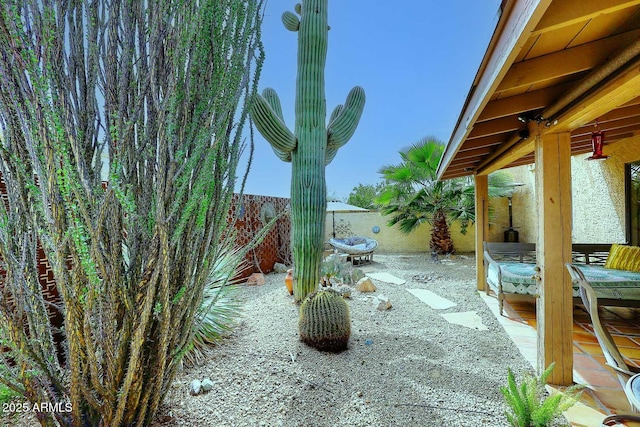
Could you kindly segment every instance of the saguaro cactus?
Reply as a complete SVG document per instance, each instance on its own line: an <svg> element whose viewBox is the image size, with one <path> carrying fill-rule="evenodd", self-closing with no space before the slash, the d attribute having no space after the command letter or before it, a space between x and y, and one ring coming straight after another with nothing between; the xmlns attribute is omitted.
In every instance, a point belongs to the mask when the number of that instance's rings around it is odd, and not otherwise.
<svg viewBox="0 0 640 427"><path fill-rule="evenodd" d="M344 105L338 105L333 111L325 127L326 111L324 70L326 61L328 30L328 0L303 0L302 4L296 4L295 10L300 17L288 11L281 16L287 30L298 32L298 63L295 108L296 115L294 132L290 131L284 122L280 101L275 90L266 88L253 104L251 115L258 130L271 145L277 156L284 161L292 163L291 200L293 258L295 263L294 276L294 299L299 302L317 287L320 277L320 267L322 259L326 197L325 167L333 160L339 148L346 144L355 131L365 103L364 89L357 86L350 91Z"/></svg>

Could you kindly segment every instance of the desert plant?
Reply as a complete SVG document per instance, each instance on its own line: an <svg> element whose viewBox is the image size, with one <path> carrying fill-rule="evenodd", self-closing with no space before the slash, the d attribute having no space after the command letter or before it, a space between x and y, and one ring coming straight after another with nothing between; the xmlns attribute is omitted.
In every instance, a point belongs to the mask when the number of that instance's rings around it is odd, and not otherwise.
<svg viewBox="0 0 640 427"><path fill-rule="evenodd" d="M241 279L239 274L249 266L245 260L246 248L234 248L231 244L221 245L221 252L216 259L212 270L208 277L203 292L203 299L194 323L193 338L189 349L185 354L184 359L186 364L191 365L203 362L209 353L212 346L230 334L237 323L242 311L242 305L237 296L238 286Z"/></svg>
<svg viewBox="0 0 640 427"><path fill-rule="evenodd" d="M461 231L464 235L469 224L475 221L474 204L474 187L470 178L456 178L443 181L437 179L437 169L444 150L444 143L433 137L426 137L400 152L402 162L397 165L385 165L378 171L386 181L385 189L376 199L382 214L392 216L387 225L393 226L397 224L402 232L409 233L413 231L423 222L432 225L430 248L433 252L444 254L454 253L454 245L449 228L449 221L458 220L461 226ZM489 196L496 197L506 194L507 189L503 186L507 175L503 172L498 172L489 176Z"/></svg>
<svg viewBox="0 0 640 427"><path fill-rule="evenodd" d="M296 118L294 132L290 131L284 122L280 100L275 90L267 87L252 106L251 115L258 130L271 145L275 153L281 160L292 163L291 197L292 247L294 266L294 300L299 302L316 289L320 280L320 267L322 259L326 205L326 189L325 166L333 160L339 148L346 144L355 131L363 109L365 100L364 90L356 86L349 92L344 105L338 105L333 111L326 126L326 108L324 70L326 61L328 30L328 0L305 0L295 5L295 10L300 17L288 11L281 16L287 30L298 32L298 64L295 109Z"/></svg>
<svg viewBox="0 0 640 427"><path fill-rule="evenodd" d="M309 295L300 306L299 333L301 340L306 344L322 351L330 351L335 352L347 349L351 328L349 308L347 303L341 294L332 289L323 289Z"/></svg>
<svg viewBox="0 0 640 427"><path fill-rule="evenodd" d="M64 409L70 403L71 412L37 413L41 425L143 426L151 423L174 378L182 358L189 347L207 279L219 256L222 237L228 233L228 217L250 104L254 98L262 57L259 33L264 1L202 0L196 2L103 0L64 2L33 0L5 0L0 5L0 170L8 195L0 207L0 267L3 283L0 299L0 364L6 367L0 380L35 403L47 402ZM51 285L60 297L55 301L47 300L38 278L38 259L46 259L51 265ZM50 321L52 314L63 317L63 325Z"/></svg>
<svg viewBox="0 0 640 427"><path fill-rule="evenodd" d="M569 387L563 392L558 392L549 396L545 389L545 384L555 365L551 363L539 378L530 375L525 377L519 386L512 371L508 368L507 386L499 388L511 412L505 413L509 422L513 427L546 427L563 413L578 401L582 386L577 385Z"/></svg>
<svg viewBox="0 0 640 427"><path fill-rule="evenodd" d="M343 261L339 255L334 253L326 257L321 264L321 273L323 286L332 286L334 279L347 284L351 284L351 271L352 267L350 263L345 260Z"/></svg>

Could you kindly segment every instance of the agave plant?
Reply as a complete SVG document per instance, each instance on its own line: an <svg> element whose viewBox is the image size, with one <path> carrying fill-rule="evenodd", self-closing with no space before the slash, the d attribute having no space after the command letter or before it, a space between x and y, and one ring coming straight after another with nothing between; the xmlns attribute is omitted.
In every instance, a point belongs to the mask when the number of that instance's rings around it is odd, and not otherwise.
<svg viewBox="0 0 640 427"><path fill-rule="evenodd" d="M202 363L206 358L212 346L229 336L237 322L242 312L242 304L237 295L238 285L241 280L238 275L249 267L245 259L246 249L232 246L232 244L224 244L210 273L203 291L203 298L202 303L197 313L193 329L193 338L191 347L184 357L184 362L188 365Z"/></svg>

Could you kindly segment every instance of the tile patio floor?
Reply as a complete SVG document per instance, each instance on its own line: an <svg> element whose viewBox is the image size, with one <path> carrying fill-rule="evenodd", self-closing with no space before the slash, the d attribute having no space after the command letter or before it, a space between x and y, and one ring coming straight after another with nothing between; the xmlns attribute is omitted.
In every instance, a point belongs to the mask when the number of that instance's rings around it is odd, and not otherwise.
<svg viewBox="0 0 640 427"><path fill-rule="evenodd" d="M623 390L613 370L605 365L605 360L592 329L588 313L578 304L574 309L574 327L573 331L574 351L574 381L587 386L583 392L581 401L565 414L573 427L599 427L603 418L612 413L630 412L630 408ZM499 316L497 299L480 292L482 297L516 344L523 355L535 368L536 364L536 326L535 303L533 298L517 296L508 296L505 300L505 316ZM627 358L630 365L640 366L640 308L605 307L601 317L608 327L622 354Z"/></svg>

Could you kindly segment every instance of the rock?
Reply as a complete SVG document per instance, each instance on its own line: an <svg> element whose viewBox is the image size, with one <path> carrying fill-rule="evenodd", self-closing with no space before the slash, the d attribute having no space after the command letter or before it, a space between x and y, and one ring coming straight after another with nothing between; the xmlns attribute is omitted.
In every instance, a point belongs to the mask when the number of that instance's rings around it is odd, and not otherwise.
<svg viewBox="0 0 640 427"><path fill-rule="evenodd" d="M286 273L288 269L288 267L284 264L276 262L273 267L274 272L279 273Z"/></svg>
<svg viewBox="0 0 640 427"><path fill-rule="evenodd" d="M342 295L344 299L345 298L351 298L352 290L352 289L350 286L346 285L341 285L336 288L336 291Z"/></svg>
<svg viewBox="0 0 640 427"><path fill-rule="evenodd" d="M190 384L189 389L189 393L194 396L200 394L202 390L202 384L200 380L193 380Z"/></svg>
<svg viewBox="0 0 640 427"><path fill-rule="evenodd" d="M364 277L358 281L356 287L357 290L361 292L374 292L377 290L376 286L372 283L371 279L367 277Z"/></svg>
<svg viewBox="0 0 640 427"><path fill-rule="evenodd" d="M351 279L353 283L356 283L361 279L365 277L365 273L360 269L354 269L351 273Z"/></svg>
<svg viewBox="0 0 640 427"><path fill-rule="evenodd" d="M379 311L384 311L389 309L393 306L389 298L381 294L374 299L374 304Z"/></svg>
<svg viewBox="0 0 640 427"><path fill-rule="evenodd" d="M253 273L247 280L247 285L252 286L260 286L265 284L266 280L263 273Z"/></svg>
<svg viewBox="0 0 640 427"><path fill-rule="evenodd" d="M203 392L208 392L212 389L214 384L213 383L209 378L205 378L207 379L202 380L201 387Z"/></svg>

